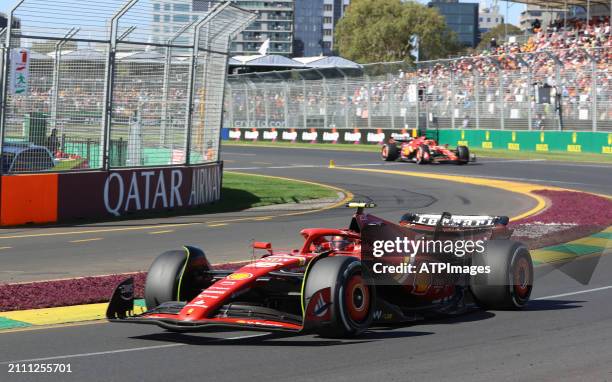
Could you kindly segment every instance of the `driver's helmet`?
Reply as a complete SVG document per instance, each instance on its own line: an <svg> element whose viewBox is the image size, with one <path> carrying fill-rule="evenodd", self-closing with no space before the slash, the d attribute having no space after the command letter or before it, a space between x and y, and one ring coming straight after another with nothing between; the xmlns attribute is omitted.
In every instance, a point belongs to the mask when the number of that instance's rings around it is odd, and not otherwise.
<svg viewBox="0 0 612 382"><path fill-rule="evenodd" d="M350 240L347 238L343 236L334 236L330 242L333 249L337 251L348 251L352 250L353 244L352 240Z"/></svg>

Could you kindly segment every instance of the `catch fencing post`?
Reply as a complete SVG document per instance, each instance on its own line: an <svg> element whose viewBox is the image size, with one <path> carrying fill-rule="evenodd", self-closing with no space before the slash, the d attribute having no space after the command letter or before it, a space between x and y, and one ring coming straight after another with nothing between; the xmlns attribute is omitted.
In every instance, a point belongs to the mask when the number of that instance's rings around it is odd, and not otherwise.
<svg viewBox="0 0 612 382"><path fill-rule="evenodd" d="M415 107L415 127L417 130L421 128L420 123L420 98L419 89L420 91L419 84L419 79L418 68L417 70L417 74L415 77L415 88L416 92ZM423 97L425 96L423 93Z"/></svg>
<svg viewBox="0 0 612 382"><path fill-rule="evenodd" d="M249 106L250 102L248 86L245 80L243 80L244 93L245 101L246 121L246 127L250 129L250 108Z"/></svg>
<svg viewBox="0 0 612 382"><path fill-rule="evenodd" d="M505 96L503 84L503 71L500 65L498 65L498 78L499 92L500 112L500 129L503 130L505 129L505 100L504 98Z"/></svg>
<svg viewBox="0 0 612 382"><path fill-rule="evenodd" d="M366 86L367 94L366 101L368 113L367 114L367 123L368 129L371 129L371 117L372 113L371 104L371 98L372 94L371 81L369 76L365 74L366 82Z"/></svg>
<svg viewBox="0 0 612 382"><path fill-rule="evenodd" d="M225 3L219 3L203 18L197 22L194 27L194 43L192 49L192 54L190 58L190 63L188 81L188 101L186 109L187 114L186 119L185 156L185 164L189 165L190 163L193 115L194 105L195 77L197 65L197 61L199 56L199 50L201 35L201 28L220 13L224 9L231 3L227 2Z"/></svg>
<svg viewBox="0 0 612 382"><path fill-rule="evenodd" d="M324 123L323 125L326 130L328 126L328 107L327 103L328 97L328 91L326 79L323 74L321 74L318 70L317 72L322 75L323 95L323 101L324 119Z"/></svg>
<svg viewBox="0 0 612 382"><path fill-rule="evenodd" d="M344 71L342 69L338 68L338 72L343 76L344 90L344 97L345 103L344 101L345 108L344 106L345 122L345 128L348 128L350 123L349 120L349 113L351 108L350 105L350 101L348 89L348 77Z"/></svg>
<svg viewBox="0 0 612 382"><path fill-rule="evenodd" d="M474 81L474 85L475 103L474 101L475 109L476 129L480 129L480 74L477 68L475 66L473 70Z"/></svg>
<svg viewBox="0 0 612 382"><path fill-rule="evenodd" d="M396 92L395 84L393 78L394 77L390 74L389 73L387 77L390 84L389 92L387 94L388 98L387 105L387 115L389 115L391 119L391 127L394 131L395 130L395 126L394 111L393 111L395 103L393 102L395 99L395 90Z"/></svg>
<svg viewBox="0 0 612 382"><path fill-rule="evenodd" d="M455 78L454 71L451 65L449 64L450 73L451 91L451 97L450 101L451 108L450 113L451 111L451 128L454 129L456 128L455 121L456 99Z"/></svg>
<svg viewBox="0 0 612 382"><path fill-rule="evenodd" d="M234 108L233 91L231 83L228 82L230 81L226 81L227 92L226 96L230 96L228 98L228 107L229 125L226 126L230 128L234 127Z"/></svg>
<svg viewBox="0 0 612 382"><path fill-rule="evenodd" d="M520 55L518 55L513 59L517 64L517 69L520 75L520 65L524 66L527 70L527 74L528 82L526 98L527 105L528 121L528 130L532 130L532 119L531 96L531 91L533 82L532 73L530 66L526 63Z"/></svg>
<svg viewBox="0 0 612 382"><path fill-rule="evenodd" d="M160 145L167 145L167 134L168 100L168 94L170 83L170 74L172 63L172 45L176 40L180 36L195 24L195 20L183 26L171 37L166 41L167 45L165 49L165 63L163 76L162 95L162 102L160 134Z"/></svg>
<svg viewBox="0 0 612 382"><path fill-rule="evenodd" d="M561 76L560 69L564 66L563 62L559 58L559 57L550 52L547 51L546 54L555 64L555 85L557 89L557 92L561 91ZM562 115L559 111L557 114L557 123L559 131L563 130ZM558 107L562 106L563 97L561 96L559 100L559 105L555 105Z"/></svg>
<svg viewBox="0 0 612 382"><path fill-rule="evenodd" d="M269 88L269 84L265 83L262 77L258 73L254 73L255 77L257 78L257 82L250 81L254 87L262 90L263 94L264 116L264 128L270 128L270 107L269 102L270 98L269 97L270 93ZM257 122L257 127L261 126Z"/></svg>
<svg viewBox="0 0 612 382"><path fill-rule="evenodd" d="M307 127L307 101L306 84L305 80L302 76L302 81L303 101L303 128L306 129Z"/></svg>
<svg viewBox="0 0 612 382"><path fill-rule="evenodd" d="M284 119L285 123L284 127L289 129L289 114L288 105L290 98L289 90L289 86L287 82L286 81L282 81L284 86L283 85L284 90L283 107Z"/></svg>
<svg viewBox="0 0 612 382"><path fill-rule="evenodd" d="M101 143L102 159L102 169L106 170L110 169L109 151L110 137L112 121L112 108L115 66L115 59L117 40L118 23L119 19L140 0L128 0L114 15L111 20L110 27L110 34L108 44L108 53L106 62L105 83L104 97L105 101L102 121L103 127Z"/></svg>
<svg viewBox="0 0 612 382"><path fill-rule="evenodd" d="M498 99L500 110L500 129L504 131L504 126L505 120L504 122L505 103L504 96L503 79L503 75L501 65L497 61L490 57L488 57L488 61L496 67L498 75L498 85L499 101Z"/></svg>
<svg viewBox="0 0 612 382"><path fill-rule="evenodd" d="M55 44L54 64L53 75L53 84L52 86L53 96L51 100L51 107L50 116L51 120L52 128L57 128L57 110L59 98L60 67L61 55L61 50L64 44L77 33L78 33L81 28L73 27L66 33L62 39ZM57 134L63 134L63 130Z"/></svg>
<svg viewBox="0 0 612 382"><path fill-rule="evenodd" d="M14 11L26 0L19 0L10 10L6 28L5 29L6 37L4 50L3 69L1 78L2 88L0 92L0 158L2 158L6 126L6 109L8 86L8 78L10 63L11 40L12 28L14 17ZM3 166L0 166L0 174L3 174Z"/></svg>
<svg viewBox="0 0 612 382"><path fill-rule="evenodd" d="M590 96L591 100L591 106L592 110L591 114L592 122L592 131L595 132L597 131L597 64L596 60L595 55L591 54L585 49L585 55L590 59L591 63L591 92Z"/></svg>

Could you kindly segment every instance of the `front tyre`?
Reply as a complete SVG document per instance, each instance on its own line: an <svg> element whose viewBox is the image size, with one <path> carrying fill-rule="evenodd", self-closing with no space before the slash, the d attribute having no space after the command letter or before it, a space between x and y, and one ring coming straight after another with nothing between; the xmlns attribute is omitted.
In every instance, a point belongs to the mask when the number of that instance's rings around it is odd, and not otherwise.
<svg viewBox="0 0 612 382"><path fill-rule="evenodd" d="M418 147L416 155L416 163L420 165L430 163L432 159L430 150L429 146L425 145L426 144L422 144Z"/></svg>
<svg viewBox="0 0 612 382"><path fill-rule="evenodd" d="M367 269L357 258L337 256L324 258L316 261L308 271L306 277L303 296L306 309L305 326L316 333L323 337L336 338L344 338L357 336L366 330L370 325L373 319L373 313L376 302L376 293L375 288L368 274Z"/></svg>
<svg viewBox="0 0 612 382"><path fill-rule="evenodd" d="M529 300L533 285L534 272L532 260L529 251L525 245L519 242L508 240L488 240L486 247L486 251L480 254L475 254L472 259L472 265L490 267L490 273L480 273L470 278L470 289L477 304L484 309L521 309L525 307Z"/></svg>
<svg viewBox="0 0 612 382"><path fill-rule="evenodd" d="M399 152L399 148L394 144L383 144L380 155L382 160L385 161L394 161L398 159L400 153Z"/></svg>
<svg viewBox="0 0 612 382"><path fill-rule="evenodd" d="M456 150L457 160L457 164L461 165L466 164L469 162L470 158L469 148L466 146L458 146Z"/></svg>
<svg viewBox="0 0 612 382"><path fill-rule="evenodd" d="M210 264L202 250L192 247L186 247L182 250L176 250L164 252L155 259L148 271L145 283L145 288L144 295L147 309L150 310L165 302L174 301L188 301L192 299L212 282L207 272L210 268Z"/></svg>

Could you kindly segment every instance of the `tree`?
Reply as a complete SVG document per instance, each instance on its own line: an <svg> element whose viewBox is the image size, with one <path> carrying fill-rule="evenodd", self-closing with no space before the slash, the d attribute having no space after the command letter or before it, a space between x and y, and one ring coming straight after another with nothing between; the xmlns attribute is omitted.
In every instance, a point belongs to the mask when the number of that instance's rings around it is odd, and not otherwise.
<svg viewBox="0 0 612 382"><path fill-rule="evenodd" d="M406 60L410 59L411 45L411 39L414 35L419 37L420 60L444 58L458 49L459 45L455 34L448 27L444 19L435 8L429 8L413 1L403 2L399 0L353 0L348 7L346 13L339 22L336 30L335 43L341 56L362 63Z"/></svg>
<svg viewBox="0 0 612 382"><path fill-rule="evenodd" d="M515 35L524 33L521 30L521 29L511 24L499 24L481 36L481 41L478 46L476 50L482 51L490 48L490 43L492 38L496 38L497 44L501 44L504 39L505 35Z"/></svg>

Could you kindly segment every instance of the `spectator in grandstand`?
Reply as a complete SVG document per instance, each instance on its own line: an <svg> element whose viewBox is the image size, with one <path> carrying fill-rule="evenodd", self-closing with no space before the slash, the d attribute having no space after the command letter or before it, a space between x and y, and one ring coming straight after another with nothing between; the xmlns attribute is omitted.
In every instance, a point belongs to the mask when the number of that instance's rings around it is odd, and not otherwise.
<svg viewBox="0 0 612 382"><path fill-rule="evenodd" d="M462 128L464 129L468 129L469 127L470 120L469 115L466 114L462 122Z"/></svg>

